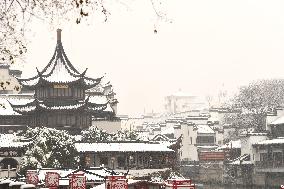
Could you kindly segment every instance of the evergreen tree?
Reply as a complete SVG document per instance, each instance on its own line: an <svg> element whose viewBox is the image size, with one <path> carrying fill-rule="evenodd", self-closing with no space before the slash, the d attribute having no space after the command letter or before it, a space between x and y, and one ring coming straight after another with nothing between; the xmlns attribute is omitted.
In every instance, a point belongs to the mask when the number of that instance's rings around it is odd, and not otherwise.
<svg viewBox="0 0 284 189"><path fill-rule="evenodd" d="M267 113L275 111L275 108L283 106L284 100L284 79L270 79L268 80L260 80L256 82L253 82L248 85L241 88L238 94L233 100L233 108L242 110L240 114L234 115L234 118L232 124L237 126L250 127L254 128L259 131L264 129L266 115Z"/></svg>
<svg viewBox="0 0 284 189"><path fill-rule="evenodd" d="M75 148L74 142L75 142L74 138L65 131L50 128L42 127L36 128L29 128L23 133L21 135L26 138L30 139L30 144L26 148L24 156L22 157L21 168L22 170L33 169L40 167L49 167L56 168L71 167L75 167L78 163L78 153Z"/></svg>
<svg viewBox="0 0 284 189"><path fill-rule="evenodd" d="M115 133L111 134L107 133L107 132L100 129L95 126L92 126L82 132L82 142L104 142L123 141L138 141L140 140L137 133L134 131L125 130L121 130Z"/></svg>

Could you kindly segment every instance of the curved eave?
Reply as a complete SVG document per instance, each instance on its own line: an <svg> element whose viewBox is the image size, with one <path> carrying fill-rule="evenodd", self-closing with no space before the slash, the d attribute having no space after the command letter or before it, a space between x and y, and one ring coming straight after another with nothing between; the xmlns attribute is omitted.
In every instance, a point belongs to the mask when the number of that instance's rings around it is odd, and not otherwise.
<svg viewBox="0 0 284 189"><path fill-rule="evenodd" d="M69 111L77 110L81 109L84 110L86 105L85 103L79 103L77 104L67 105L61 106L63 105L59 106L48 106L44 104L40 104L38 105L40 110L49 111L64 111L62 110Z"/></svg>
<svg viewBox="0 0 284 189"><path fill-rule="evenodd" d="M13 110L18 113L22 115L28 115L32 114L37 111L37 110L36 106L26 106L28 107L18 108L14 108Z"/></svg>
<svg viewBox="0 0 284 189"><path fill-rule="evenodd" d="M90 89L98 85L101 81L103 77L95 79L89 78L90 77L85 77L83 78L84 84L84 86L86 90Z"/></svg>
<svg viewBox="0 0 284 189"><path fill-rule="evenodd" d="M39 81L39 77L38 75L31 78L25 79L23 79L15 77L19 83L22 87L26 87L26 88L34 90L34 89L37 85Z"/></svg>
<svg viewBox="0 0 284 189"><path fill-rule="evenodd" d="M107 104L103 104L105 105L91 105L93 106L88 105L87 107L87 111L92 113L96 113L104 111L107 107Z"/></svg>
<svg viewBox="0 0 284 189"><path fill-rule="evenodd" d="M11 106L15 112L16 112L23 115L30 114L36 111L38 101L37 103L37 100L35 100L33 101L23 105L19 105L13 104L12 103L8 101Z"/></svg>

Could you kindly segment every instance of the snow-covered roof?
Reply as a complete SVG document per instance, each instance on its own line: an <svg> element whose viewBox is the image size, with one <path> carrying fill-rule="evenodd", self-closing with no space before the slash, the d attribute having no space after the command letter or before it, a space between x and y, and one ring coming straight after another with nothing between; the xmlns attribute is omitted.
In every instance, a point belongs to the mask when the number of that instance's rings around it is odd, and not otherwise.
<svg viewBox="0 0 284 189"><path fill-rule="evenodd" d="M9 179L4 179L6 180L2 180L0 183L1 184L8 184L12 182L13 182L13 181Z"/></svg>
<svg viewBox="0 0 284 189"><path fill-rule="evenodd" d="M237 160L229 164L234 165L247 165L254 164L250 161L244 161L246 160L243 161Z"/></svg>
<svg viewBox="0 0 284 189"><path fill-rule="evenodd" d="M12 182L9 184L9 187L14 186L18 185L16 186L26 184L25 182Z"/></svg>
<svg viewBox="0 0 284 189"><path fill-rule="evenodd" d="M105 189L106 188L105 183L98 185L91 188L92 189Z"/></svg>
<svg viewBox="0 0 284 189"><path fill-rule="evenodd" d="M87 92L92 93L99 93L103 94L104 90L104 89L101 82L99 84L94 87L87 90L86 92L89 93Z"/></svg>
<svg viewBox="0 0 284 189"><path fill-rule="evenodd" d="M233 149L240 148L241 148L241 140L232 141L231 139L231 141L218 148L219 149L228 149L235 148Z"/></svg>
<svg viewBox="0 0 284 189"><path fill-rule="evenodd" d="M106 96L104 95L92 95L88 97L85 98L89 98L89 102L91 103L98 104L104 104L108 103L108 100Z"/></svg>
<svg viewBox="0 0 284 189"><path fill-rule="evenodd" d="M40 169L38 173L38 176L39 180L45 180L45 176L47 172L55 172L59 174L61 178L62 177L66 177L69 173L70 175L74 170L69 169L69 170L52 169Z"/></svg>
<svg viewBox="0 0 284 189"><path fill-rule="evenodd" d="M174 127L170 127L166 129L161 131L161 134L165 135L166 134L174 134Z"/></svg>
<svg viewBox="0 0 284 189"><path fill-rule="evenodd" d="M86 172L83 171L85 176L86 176L87 181L103 181L105 176L110 176L112 175L112 171L106 168L102 167L95 167L87 169L86 168ZM45 180L45 176L47 172L55 172L59 174L61 178L59 182L60 185L69 185L69 181L68 176L69 175L78 171L70 169L40 169L38 173L38 177L40 181L44 181Z"/></svg>
<svg viewBox="0 0 284 189"><path fill-rule="evenodd" d="M280 117L271 123L269 124L276 125L284 124L284 116Z"/></svg>
<svg viewBox="0 0 284 189"><path fill-rule="evenodd" d="M254 145L265 145L280 144L284 144L284 137L279 137L274 139L268 140L266 140L255 143Z"/></svg>
<svg viewBox="0 0 284 189"><path fill-rule="evenodd" d="M107 112L113 112L113 110L108 102L107 107L102 111Z"/></svg>
<svg viewBox="0 0 284 189"><path fill-rule="evenodd" d="M206 125L196 125L197 127L197 133L202 134L214 134L215 132L214 131L210 126Z"/></svg>
<svg viewBox="0 0 284 189"><path fill-rule="evenodd" d="M249 154L245 154L237 158L228 164L235 165L243 165L241 164L246 165L253 164L249 159L250 155Z"/></svg>
<svg viewBox="0 0 284 189"><path fill-rule="evenodd" d="M75 73L77 75L78 73L71 72L71 69L69 70L66 63L62 61L59 57L54 64L55 64L53 68L52 69L49 73L47 72L45 72L49 75L45 77L44 76L44 80L51 82L57 82L59 81L63 83L75 81L79 79L78 77L74 77Z"/></svg>
<svg viewBox="0 0 284 189"><path fill-rule="evenodd" d="M19 138L14 134L0 134L0 148L11 147L21 147L25 145L29 144L29 142L18 142Z"/></svg>
<svg viewBox="0 0 284 189"><path fill-rule="evenodd" d="M58 106L59 105L53 106L47 106L44 104L40 103L39 106L45 109L54 110L64 110L77 109L84 106L86 104L84 103L79 103L70 105L66 105L62 106L64 105Z"/></svg>
<svg viewBox="0 0 284 189"><path fill-rule="evenodd" d="M128 176L131 177L139 177L148 176L153 173L162 172L164 172L170 170L169 168L165 168L161 169L142 169L134 170L136 169L124 170L117 170L118 172L122 171L120 172L124 173L128 172Z"/></svg>
<svg viewBox="0 0 284 189"><path fill-rule="evenodd" d="M170 149L165 145L163 144L149 143L134 143L128 142L130 143L75 143L75 145L76 149L80 152L157 152L161 151L166 152L170 152L174 151Z"/></svg>
<svg viewBox="0 0 284 189"><path fill-rule="evenodd" d="M9 102L5 99L0 99L0 105L1 103L0 110L0 115L20 115L20 114L14 111Z"/></svg>
<svg viewBox="0 0 284 189"><path fill-rule="evenodd" d="M35 99L29 98L21 98L19 94L19 96L15 96L1 95L0 98L0 115L20 115L20 114L13 110L12 105L11 107L10 103L12 104L19 105L23 105L31 102Z"/></svg>
<svg viewBox="0 0 284 189"><path fill-rule="evenodd" d="M31 184L23 184L25 185L21 185L20 189L31 188L36 188L35 185Z"/></svg>
<svg viewBox="0 0 284 189"><path fill-rule="evenodd" d="M99 83L101 79L102 78L96 79L94 79L86 77L85 78L86 70L80 74L71 63L67 57L67 56L64 51L63 44L62 46L61 40L57 40L56 48L54 53L51 59L47 65L46 65L42 71L37 71L37 75L31 78L25 79L18 79L18 80L21 84L31 88L34 88L36 84L37 85L40 80L42 80L53 83L68 83L82 80L87 88L89 88L93 87ZM59 30L57 34L58 36L59 32Z"/></svg>
<svg viewBox="0 0 284 189"><path fill-rule="evenodd" d="M82 101L74 102L73 104L65 105L48 105L43 102L44 101L33 100L33 101L28 103L24 105L15 105L11 103L12 107L12 110L22 114L23 113L28 113L34 111L38 108L40 109L51 110L71 110L78 109L82 108L86 106L90 111L112 111L112 109L110 110L107 109L107 105L105 104L91 104L93 103L87 104L86 101Z"/></svg>

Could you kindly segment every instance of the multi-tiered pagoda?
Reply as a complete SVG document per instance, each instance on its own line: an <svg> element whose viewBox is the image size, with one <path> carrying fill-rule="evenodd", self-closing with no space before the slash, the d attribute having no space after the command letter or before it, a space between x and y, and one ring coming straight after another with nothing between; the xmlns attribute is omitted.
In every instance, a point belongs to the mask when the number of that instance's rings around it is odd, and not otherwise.
<svg viewBox="0 0 284 189"><path fill-rule="evenodd" d="M66 129L74 132L89 127L92 123L92 118L110 118L115 116L113 99L111 103L107 95L103 94L103 91L93 94L85 92L97 88L102 85L100 83L102 78L93 79L86 76L87 69L81 73L76 69L74 67L68 59L64 51L61 40L61 30L57 29L57 42L54 54L47 66L41 71L37 70L36 76L26 79L17 79L23 88L30 90L35 92L34 98L31 102L24 104L11 104L14 111L22 115L30 118L28 125L32 126L45 126L60 129Z"/></svg>

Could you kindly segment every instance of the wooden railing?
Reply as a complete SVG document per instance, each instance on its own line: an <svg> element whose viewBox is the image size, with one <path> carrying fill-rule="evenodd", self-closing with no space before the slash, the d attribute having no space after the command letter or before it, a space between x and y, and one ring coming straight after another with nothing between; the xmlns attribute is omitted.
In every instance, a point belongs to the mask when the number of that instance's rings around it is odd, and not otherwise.
<svg viewBox="0 0 284 189"><path fill-rule="evenodd" d="M15 169L9 169L11 170L5 169L0 169L0 178L11 177L13 178L16 177L17 170Z"/></svg>

